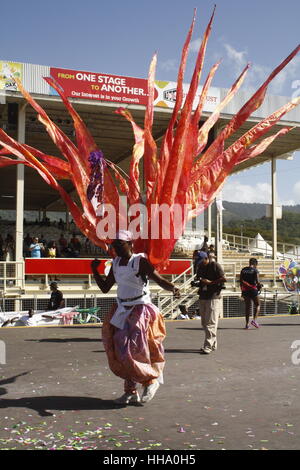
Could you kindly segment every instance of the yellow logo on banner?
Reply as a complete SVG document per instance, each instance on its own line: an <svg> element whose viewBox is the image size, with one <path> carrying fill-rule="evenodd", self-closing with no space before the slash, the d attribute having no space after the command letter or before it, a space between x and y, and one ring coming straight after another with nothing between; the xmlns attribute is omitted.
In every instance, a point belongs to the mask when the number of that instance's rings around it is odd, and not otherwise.
<svg viewBox="0 0 300 470"><path fill-rule="evenodd" d="M22 63L10 62L0 61L0 89L4 90L17 91L17 86L14 80L14 77L21 79L22 79Z"/></svg>

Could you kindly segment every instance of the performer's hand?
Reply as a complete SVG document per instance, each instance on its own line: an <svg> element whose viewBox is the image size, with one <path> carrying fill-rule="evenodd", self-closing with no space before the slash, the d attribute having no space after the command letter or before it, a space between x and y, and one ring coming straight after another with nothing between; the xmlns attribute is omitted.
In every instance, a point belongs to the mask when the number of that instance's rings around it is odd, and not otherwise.
<svg viewBox="0 0 300 470"><path fill-rule="evenodd" d="M173 291L174 297L176 298L180 298L181 296L180 291L179 289L175 287Z"/></svg>
<svg viewBox="0 0 300 470"><path fill-rule="evenodd" d="M94 259L91 263L91 266L92 270L96 270L97 272L97 269L101 263L102 262L98 259Z"/></svg>

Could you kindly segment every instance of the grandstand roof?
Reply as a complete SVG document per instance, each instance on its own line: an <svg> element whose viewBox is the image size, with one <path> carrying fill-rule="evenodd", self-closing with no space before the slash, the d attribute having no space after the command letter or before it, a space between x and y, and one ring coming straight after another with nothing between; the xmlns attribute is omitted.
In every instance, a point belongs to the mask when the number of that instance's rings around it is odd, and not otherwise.
<svg viewBox="0 0 300 470"><path fill-rule="evenodd" d="M134 141L131 125L122 117L114 113L121 103L100 101L88 99L69 98L86 124L94 138L106 157L127 171ZM280 158L291 158L294 151L300 148L300 109L295 108L272 130L271 134L275 133L280 127L288 125L296 126L288 134L278 139L260 156L238 166L234 171L240 171L265 162L275 157ZM25 187L24 210L66 210L56 191L49 187L35 171L25 167ZM42 125L37 119L36 113L29 104L26 108L25 143L51 155L59 155L58 151ZM68 136L73 139L73 125L70 117L58 96L30 92L33 97L39 102L49 115ZM267 96L263 104L232 137L226 141L226 145L230 145L262 118L267 116L291 99L287 97ZM0 190L0 209L15 209L16 168L12 167L1 168L0 177L1 181ZM0 124L12 137L17 138L17 125L8 121L8 115L13 103L17 104L24 103L24 99L18 91L0 91ZM156 106L154 116L153 135L158 144L166 129L172 112L171 108ZM224 126L249 98L250 94L247 90L239 93L225 109L218 122L219 127ZM131 104L121 104L129 109L137 123L143 127L145 105ZM73 188L71 183L63 180L62 184L67 191L72 192ZM218 93L219 101L224 97L227 90L219 88ZM206 111L203 116L208 116L210 111Z"/></svg>

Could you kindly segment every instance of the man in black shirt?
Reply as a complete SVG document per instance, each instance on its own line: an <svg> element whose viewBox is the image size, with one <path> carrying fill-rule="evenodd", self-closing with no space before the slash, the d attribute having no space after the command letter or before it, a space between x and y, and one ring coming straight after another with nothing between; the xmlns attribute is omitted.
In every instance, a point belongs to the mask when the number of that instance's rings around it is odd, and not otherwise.
<svg viewBox="0 0 300 470"><path fill-rule="evenodd" d="M55 282L51 282L50 284L51 296L49 301L47 310L56 310L64 307L64 301L62 291L58 290L57 283Z"/></svg>
<svg viewBox="0 0 300 470"><path fill-rule="evenodd" d="M245 307L246 325L245 329L249 329L250 325L249 323L252 307L254 304L254 310L253 319L250 323L257 328L259 328L259 324L256 321L260 311L260 300L259 296L260 290L262 286L259 281L259 274L257 268L258 262L256 258L250 258L249 262L249 266L243 268L240 273L240 285L242 293L245 303Z"/></svg>
<svg viewBox="0 0 300 470"><path fill-rule="evenodd" d="M199 285L200 308L200 312L202 323L205 333L205 339L203 348L199 349L201 354L208 354L217 349L217 330L222 300L221 295L220 295L226 281L222 267L216 262L208 257L206 252L200 251L198 257L199 261L197 271L197 278Z"/></svg>

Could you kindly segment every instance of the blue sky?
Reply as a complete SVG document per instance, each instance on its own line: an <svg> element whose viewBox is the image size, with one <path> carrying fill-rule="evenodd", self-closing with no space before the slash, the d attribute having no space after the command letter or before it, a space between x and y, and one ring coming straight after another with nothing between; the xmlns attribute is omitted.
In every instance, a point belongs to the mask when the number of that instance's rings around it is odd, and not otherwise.
<svg viewBox="0 0 300 470"><path fill-rule="evenodd" d="M158 55L157 79L175 80L183 43L193 15L193 8L197 7L197 21L186 76L186 82L191 77L193 61L199 40L210 17L215 2L204 0L156 0L152 1L134 0L108 2L99 0L52 0L49 4L35 0L15 0L12 4L4 1L1 7L1 31L2 42L1 59L136 77L146 77L152 54L156 51ZM299 43L300 0L255 0L251 1L231 0L219 0L212 32L208 46L204 74L216 59L224 59L212 85L229 88L248 60L253 64L244 87L250 88L258 87L267 76ZM230 178L223 191L224 199L245 202L270 202L270 165L266 164ZM294 161L278 161L278 196L281 203L300 203L300 152L296 152ZM300 53L269 89L271 93L290 97L298 89L292 88L300 77Z"/></svg>

